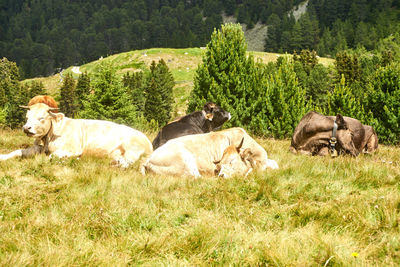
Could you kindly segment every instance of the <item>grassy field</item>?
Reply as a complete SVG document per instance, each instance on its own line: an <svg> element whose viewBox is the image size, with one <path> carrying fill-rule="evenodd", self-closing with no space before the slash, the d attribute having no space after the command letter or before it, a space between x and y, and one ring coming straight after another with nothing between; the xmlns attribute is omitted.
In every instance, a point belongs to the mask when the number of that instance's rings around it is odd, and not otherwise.
<svg viewBox="0 0 400 267"><path fill-rule="evenodd" d="M59 160L40 155L30 159L14 159L0 163L0 266L119 266L132 265L155 266L201 266L216 265L257 266L261 265L280 266L398 266L400 262L400 147L381 146L376 154L353 157L326 158L291 155L288 151L290 142L286 140L258 139L268 152L270 157L279 163L281 169L242 177L223 179L208 177L195 180L189 177L142 176L138 171L138 164L125 170L112 167L109 159L90 157L74 158ZM33 142L20 131L0 130L0 153L5 153Z"/></svg>

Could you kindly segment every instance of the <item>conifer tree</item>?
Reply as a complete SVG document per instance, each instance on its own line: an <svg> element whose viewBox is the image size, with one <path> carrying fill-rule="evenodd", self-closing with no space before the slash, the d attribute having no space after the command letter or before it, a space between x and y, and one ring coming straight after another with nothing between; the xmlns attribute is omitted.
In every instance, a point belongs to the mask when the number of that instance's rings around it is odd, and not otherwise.
<svg viewBox="0 0 400 267"><path fill-rule="evenodd" d="M361 72L360 65L358 61L358 57L355 55L351 55L346 52L341 52L336 55L335 67L337 71L338 75L338 80L340 80L343 74L347 85L351 84L356 81L360 80Z"/></svg>
<svg viewBox="0 0 400 267"><path fill-rule="evenodd" d="M83 109L83 100L87 100L91 90L90 83L90 78L86 71L79 76L75 90L75 102L76 112L78 112Z"/></svg>
<svg viewBox="0 0 400 267"><path fill-rule="evenodd" d="M278 138L289 137L292 133L300 120L311 108L311 101L306 101L306 91L303 87L299 86L293 63L288 57L282 57L277 70L269 75L262 75L263 85L258 93L257 97L253 102L254 109L252 113L251 121L249 126L255 134L272 136Z"/></svg>
<svg viewBox="0 0 400 267"><path fill-rule="evenodd" d="M62 87L60 89L60 111L65 114L65 116L73 118L73 116L74 118L76 113L75 96L75 82L71 74L69 72L64 78Z"/></svg>
<svg viewBox="0 0 400 267"><path fill-rule="evenodd" d="M220 105L232 114L232 119L225 125L229 126L232 125L241 126L249 122L247 120L251 115L249 107L253 104L249 103L257 90L257 86L260 82L255 75L256 70L254 60L252 56L246 57L246 52L247 46L242 29L240 24L224 24L220 30L216 30L212 33L211 40L207 45L206 52L196 72L194 80L194 88L191 93L188 106L188 112L200 109L207 101L212 101Z"/></svg>
<svg viewBox="0 0 400 267"><path fill-rule="evenodd" d="M116 75L115 69L113 69L110 65L102 64L91 83L91 87L94 93L89 94L88 99L83 101L84 109L79 114L80 117L90 119L110 120L115 122L132 126L136 126L136 112L129 94L123 89L125 89L120 79Z"/></svg>
<svg viewBox="0 0 400 267"><path fill-rule="evenodd" d="M15 62L10 61L6 58L2 58L0 61L0 113L3 118L3 122L8 126L13 128L22 125L25 119L25 110L21 109L18 105L26 105L29 100L28 90L26 86L20 86L19 81L19 70Z"/></svg>
<svg viewBox="0 0 400 267"><path fill-rule="evenodd" d="M374 77L371 82L372 89L370 94L368 96L368 107L372 112L377 121L375 128L382 143L396 144L400 144L400 64L397 62L393 62L387 66L379 68L376 72Z"/></svg>
<svg viewBox="0 0 400 267"><path fill-rule="evenodd" d="M159 126L163 126L169 121L172 108L173 99L172 90L175 82L172 75L163 59L161 59L157 64L153 61L150 67L150 72L146 80L145 96L144 115L148 121L155 120Z"/></svg>
<svg viewBox="0 0 400 267"><path fill-rule="evenodd" d="M326 111L324 113L331 115L335 115L339 113L344 116L352 117L364 122L368 119L367 115L365 113L364 108L360 102L360 100L355 97L350 87L346 83L344 74L343 73L339 84L336 85L332 93L328 93L327 102L328 103Z"/></svg>
<svg viewBox="0 0 400 267"><path fill-rule="evenodd" d="M135 72L131 74L127 73L123 76L122 80L125 87L127 87L129 93L130 93L133 103L135 106L137 111L142 112L144 111L145 99L144 91L145 83L145 77L142 71L138 72Z"/></svg>
<svg viewBox="0 0 400 267"><path fill-rule="evenodd" d="M29 97L31 98L38 95L46 95L46 91L42 82L38 81L32 81L30 85L29 86Z"/></svg>

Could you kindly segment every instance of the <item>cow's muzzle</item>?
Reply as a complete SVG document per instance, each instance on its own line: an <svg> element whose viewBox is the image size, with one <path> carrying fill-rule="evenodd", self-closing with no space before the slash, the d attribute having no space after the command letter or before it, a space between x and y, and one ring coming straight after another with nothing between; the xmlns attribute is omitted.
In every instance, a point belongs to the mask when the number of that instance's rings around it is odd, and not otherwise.
<svg viewBox="0 0 400 267"><path fill-rule="evenodd" d="M31 132L32 127L24 125L23 127L23 131L26 135L31 136L35 135L33 134L35 133Z"/></svg>

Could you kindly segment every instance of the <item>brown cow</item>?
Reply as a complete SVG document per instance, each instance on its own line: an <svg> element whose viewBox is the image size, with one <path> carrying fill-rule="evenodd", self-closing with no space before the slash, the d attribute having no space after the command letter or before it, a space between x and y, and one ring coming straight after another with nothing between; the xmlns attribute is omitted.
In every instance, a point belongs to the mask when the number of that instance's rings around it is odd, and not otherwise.
<svg viewBox="0 0 400 267"><path fill-rule="evenodd" d="M327 155L330 149L333 154L336 150L339 154L348 153L354 156L358 156L361 153L370 153L376 150L378 146L378 138L372 126L364 125L359 121L353 118L341 116L339 113L336 117L332 116L326 116L313 111L311 111L303 117L294 131L291 142L290 150L294 153L300 152L299 153L311 155Z"/></svg>

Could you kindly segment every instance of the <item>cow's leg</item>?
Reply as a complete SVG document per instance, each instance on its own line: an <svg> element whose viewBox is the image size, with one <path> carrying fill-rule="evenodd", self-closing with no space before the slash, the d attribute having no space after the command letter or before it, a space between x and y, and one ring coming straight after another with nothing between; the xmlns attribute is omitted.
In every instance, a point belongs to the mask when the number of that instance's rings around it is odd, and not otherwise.
<svg viewBox="0 0 400 267"><path fill-rule="evenodd" d="M323 147L318 151L317 155L320 156L325 156L329 155L329 148L327 147Z"/></svg>
<svg viewBox="0 0 400 267"><path fill-rule="evenodd" d="M303 155L312 155L312 152L311 151L303 150L298 150L299 153Z"/></svg>
<svg viewBox="0 0 400 267"><path fill-rule="evenodd" d="M136 146L131 146L133 145L128 146L124 145L121 145L112 151L110 155L111 157L117 165L121 167L126 168L128 167L139 159L141 155L145 152L143 148Z"/></svg>
<svg viewBox="0 0 400 267"><path fill-rule="evenodd" d="M21 157L22 155L22 150L20 149L21 150L16 150L7 154L0 154L0 160L6 160L16 157Z"/></svg>
<svg viewBox="0 0 400 267"><path fill-rule="evenodd" d="M43 151L43 147L38 145L34 145L26 149L22 149L16 150L7 154L1 154L0 156L0 160L7 160L16 157L24 157L22 158L32 157L35 155L39 154Z"/></svg>
<svg viewBox="0 0 400 267"><path fill-rule="evenodd" d="M364 151L365 149L364 153L371 153L375 151L378 146L378 140L376 135L374 134L372 134L370 138L369 138L365 148Z"/></svg>
<svg viewBox="0 0 400 267"><path fill-rule="evenodd" d="M192 154L190 153L185 153L185 155L183 155L183 160L186 167L187 174L191 175L189 176L195 176L193 177L197 178L201 176L198 169L196 160Z"/></svg>

